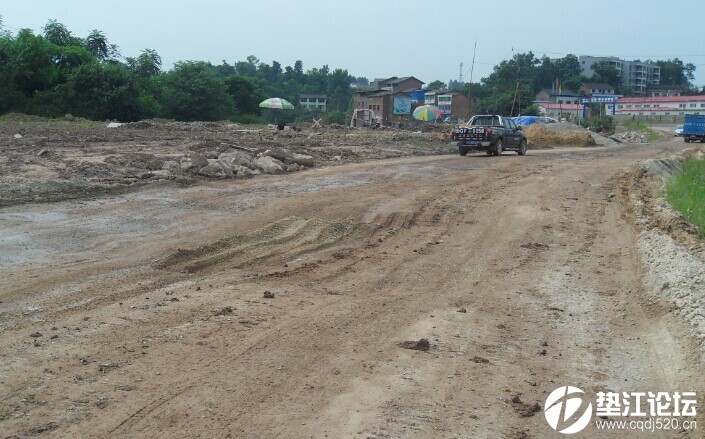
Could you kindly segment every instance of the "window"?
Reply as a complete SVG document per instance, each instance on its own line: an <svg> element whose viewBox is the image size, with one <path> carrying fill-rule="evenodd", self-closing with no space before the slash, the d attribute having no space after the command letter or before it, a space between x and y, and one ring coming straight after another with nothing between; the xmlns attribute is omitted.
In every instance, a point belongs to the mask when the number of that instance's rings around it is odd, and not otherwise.
<svg viewBox="0 0 705 439"><path fill-rule="evenodd" d="M700 108L705 108L705 103L701 103L703 104L700 104Z"/></svg>
<svg viewBox="0 0 705 439"><path fill-rule="evenodd" d="M688 106L690 106L690 108L695 108L698 106L694 103L692 103Z"/></svg>
<svg viewBox="0 0 705 439"><path fill-rule="evenodd" d="M624 106L621 104L617 105L618 110L619 109L622 109Z"/></svg>
<svg viewBox="0 0 705 439"><path fill-rule="evenodd" d="M684 104L679 104L679 108L684 108L687 106ZM680 114L682 114L681 112Z"/></svg>

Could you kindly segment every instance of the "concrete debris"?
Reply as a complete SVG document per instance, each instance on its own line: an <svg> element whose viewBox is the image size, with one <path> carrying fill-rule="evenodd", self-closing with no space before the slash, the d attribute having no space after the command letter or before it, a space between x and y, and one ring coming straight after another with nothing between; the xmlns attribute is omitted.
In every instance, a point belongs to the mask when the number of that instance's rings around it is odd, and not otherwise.
<svg viewBox="0 0 705 439"><path fill-rule="evenodd" d="M682 157L673 157L675 158L661 159L649 159L644 162L642 166L645 170L666 179L671 178L681 172L681 164L685 159Z"/></svg>
<svg viewBox="0 0 705 439"><path fill-rule="evenodd" d="M631 131L628 131L621 133L610 136L610 138L618 142L625 143L648 143L645 134L641 132Z"/></svg>
<svg viewBox="0 0 705 439"><path fill-rule="evenodd" d="M107 128L117 128L125 124L121 123L115 122L110 122L107 126Z"/></svg>
<svg viewBox="0 0 705 439"><path fill-rule="evenodd" d="M284 168L282 167L283 163L275 158L268 156L262 156L254 159L252 163L254 167L264 173L268 174L272 174L276 173L283 172Z"/></svg>

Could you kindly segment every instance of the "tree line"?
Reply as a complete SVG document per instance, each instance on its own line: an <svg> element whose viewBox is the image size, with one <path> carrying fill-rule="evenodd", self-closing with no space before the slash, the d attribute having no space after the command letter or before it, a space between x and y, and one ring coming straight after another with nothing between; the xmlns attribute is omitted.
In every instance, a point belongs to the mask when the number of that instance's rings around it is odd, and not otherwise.
<svg viewBox="0 0 705 439"><path fill-rule="evenodd" d="M478 83L459 83L453 80L447 85L440 81L434 81L431 85L437 88L449 87L464 91L467 95L480 98L479 102L473 109L476 113L499 114L513 114L536 115L538 110L532 103L537 93L544 89L570 91L580 94L579 86L584 83L606 83L615 87L615 93L627 96L634 96L634 91L623 84L620 71L608 62L603 61L592 65L592 77L584 77L578 57L570 54L562 58L552 59L546 56L538 59L532 52L515 54L511 59L502 62L493 68L493 72ZM682 89L684 94L697 94L698 90L693 85L695 66L691 64L684 64L679 58L654 62L661 68L661 84L677 86Z"/></svg>
<svg viewBox="0 0 705 439"><path fill-rule="evenodd" d="M50 20L37 35L31 29L22 29L15 34L3 29L0 15L0 114L13 111L49 117L60 117L67 113L94 120L112 119L130 121L148 118L165 118L185 121L202 120L231 120L243 122L256 122L277 120L309 119L311 115L302 110L274 113L262 112L257 104L268 97L281 97L295 103L300 94L324 94L328 96L326 122L344 123L352 105L352 82L361 88L369 84L368 78L351 76L345 69L331 69L326 65L304 71L302 60L284 68L277 60L268 65L253 55L232 64L225 61L218 65L200 61L179 61L169 70L163 70L161 57L155 50L145 49L136 57L123 57L118 46L111 44L103 32L94 30L84 37L78 37L56 20ZM560 59L540 58L530 52L519 53L495 66L492 72L478 83L432 81L428 88L455 88L481 101L472 108L476 113L510 114L534 114L538 109L530 103L541 89L559 87L577 92L582 82L604 82L616 87L618 93L630 97L634 92L622 84L620 72L606 62L594 64L592 78L583 76L577 55L568 55ZM676 59L656 62L661 68L661 84L681 86L688 93L697 93L692 84L696 67Z"/></svg>
<svg viewBox="0 0 705 439"><path fill-rule="evenodd" d="M37 35L31 29L21 29L15 35L3 29L0 16L0 114L14 111L49 117L59 117L68 113L94 120L116 119L122 121L132 121L148 118L166 118L184 121L203 120L229 120L255 122L274 115L260 112L259 103L268 97L281 97L295 103L301 93L326 94L328 98L326 118L330 121L343 122L352 96L350 84L359 80L341 68L332 70L326 65L304 71L302 60L286 67L275 61L270 65L252 56L231 65L224 61L219 65L198 61L179 61L169 70L163 70L161 57L155 50L145 49L136 57L123 57L117 45L111 44L103 32L94 30L84 37L78 37L56 20L50 20ZM276 115L291 118L303 115L296 112Z"/></svg>

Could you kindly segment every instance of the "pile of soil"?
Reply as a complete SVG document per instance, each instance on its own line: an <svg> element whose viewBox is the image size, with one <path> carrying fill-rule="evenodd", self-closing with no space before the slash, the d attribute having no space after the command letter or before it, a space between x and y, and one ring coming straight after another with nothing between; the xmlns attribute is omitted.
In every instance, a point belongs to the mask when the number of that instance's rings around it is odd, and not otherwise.
<svg viewBox="0 0 705 439"><path fill-rule="evenodd" d="M529 147L537 148L559 146L596 146L595 139L586 131L563 131L559 132L551 130L545 125L539 124L533 124L522 128L527 137Z"/></svg>

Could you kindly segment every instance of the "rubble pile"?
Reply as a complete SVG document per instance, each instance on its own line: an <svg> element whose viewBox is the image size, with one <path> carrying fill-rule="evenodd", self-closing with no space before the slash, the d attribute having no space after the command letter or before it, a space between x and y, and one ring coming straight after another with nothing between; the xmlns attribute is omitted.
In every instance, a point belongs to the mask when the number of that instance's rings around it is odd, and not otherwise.
<svg viewBox="0 0 705 439"><path fill-rule="evenodd" d="M636 131L628 131L620 133L610 136L611 140L612 139L622 143L649 143L644 133Z"/></svg>
<svg viewBox="0 0 705 439"><path fill-rule="evenodd" d="M164 162L162 169L171 175L178 175L185 172L212 178L224 178L247 177L260 174L272 174L288 172L295 172L305 168L314 167L315 159L309 155L294 153L285 148L277 147L253 154L240 150L220 153L216 156L202 152L191 151L181 158L179 162L173 161Z"/></svg>

